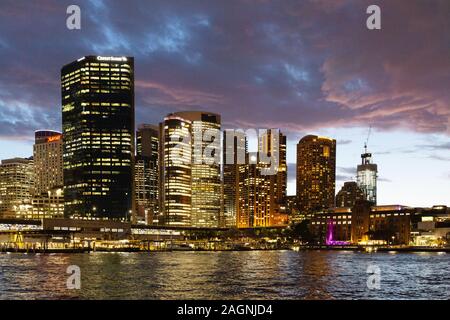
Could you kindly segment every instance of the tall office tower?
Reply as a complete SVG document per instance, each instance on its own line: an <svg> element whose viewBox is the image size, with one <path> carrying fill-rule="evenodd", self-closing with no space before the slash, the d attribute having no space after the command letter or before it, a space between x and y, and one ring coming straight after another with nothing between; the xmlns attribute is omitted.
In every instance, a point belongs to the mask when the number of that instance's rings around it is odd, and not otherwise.
<svg viewBox="0 0 450 320"><path fill-rule="evenodd" d="M272 175L270 175L271 184L270 191L270 195L272 204L271 206L272 210L271 215L278 213L280 213L280 208L285 206L286 199L287 179L286 145L286 136L281 133L279 129L269 129L259 137L259 150L262 154L272 158L276 161L275 166L276 172Z"/></svg>
<svg viewBox="0 0 450 320"><path fill-rule="evenodd" d="M62 92L62 105L64 165L64 182L65 216L75 218L129 220L134 210L134 168L133 164L135 136L134 121L134 59L130 57L117 57L85 56L63 67L61 72Z"/></svg>
<svg viewBox="0 0 450 320"><path fill-rule="evenodd" d="M220 116L212 113L196 111L180 112L169 114L160 125L161 146L160 163L161 199L163 211L161 218L164 224L200 227L218 227L221 211L220 149Z"/></svg>
<svg viewBox="0 0 450 320"><path fill-rule="evenodd" d="M238 220L240 207L239 202L239 197L242 191L243 184L240 178L240 171L246 163L246 157L248 145L246 136L244 132L232 130L225 130L223 137L223 216L223 220L221 226L226 227L236 227L238 224Z"/></svg>
<svg viewBox="0 0 450 320"><path fill-rule="evenodd" d="M32 195L34 184L34 167L32 158L25 159L23 158L14 158L12 159L2 160L0 166L0 217L5 218L31 218L32 212Z"/></svg>
<svg viewBox="0 0 450 320"><path fill-rule="evenodd" d="M237 228L267 227L275 224L279 219L281 211L285 211L286 189L287 180L286 159L286 137L280 133L278 129L269 129L258 136L258 152L246 152L245 164L234 169L238 174L236 180L237 191L238 207L236 210L237 218ZM224 187L227 178L224 166ZM224 147L224 153L228 152ZM224 199L227 195L224 191Z"/></svg>
<svg viewBox="0 0 450 320"><path fill-rule="evenodd" d="M352 181L348 182L345 182L340 191L337 193L336 198L336 207L353 207L356 203L357 201L365 199L364 195L362 191L358 186L356 182Z"/></svg>
<svg viewBox="0 0 450 320"><path fill-rule="evenodd" d="M297 194L299 210L301 214L310 214L325 208L329 208L334 206L335 192L336 153L336 140L324 137L309 135L302 138L297 145Z"/></svg>
<svg viewBox="0 0 450 320"><path fill-rule="evenodd" d="M357 183L359 187L363 192L366 200L372 202L375 206L377 202L377 164L372 163L371 158L372 154L367 152L367 147L365 147L365 151L362 155L361 153L362 163L357 166Z"/></svg>
<svg viewBox="0 0 450 320"><path fill-rule="evenodd" d="M159 141L159 130L158 126L143 124L139 126L136 135L136 147L137 153L135 163L135 183L136 205L136 215L138 219L138 222L144 222L149 224L158 223L153 219L157 219L158 213L158 195L159 167L158 163Z"/></svg>
<svg viewBox="0 0 450 320"><path fill-rule="evenodd" d="M35 143L33 148L34 168L34 178L33 207L33 218L39 219L44 218L54 218L63 217L64 212L63 181L63 151L62 134L59 132L48 130L35 131Z"/></svg>

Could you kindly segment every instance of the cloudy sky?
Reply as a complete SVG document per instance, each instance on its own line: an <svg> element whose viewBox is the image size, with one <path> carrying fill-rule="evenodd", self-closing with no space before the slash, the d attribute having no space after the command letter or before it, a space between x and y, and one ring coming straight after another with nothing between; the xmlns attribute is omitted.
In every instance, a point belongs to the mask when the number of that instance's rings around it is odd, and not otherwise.
<svg viewBox="0 0 450 320"><path fill-rule="evenodd" d="M166 113L181 110L201 109L222 113L223 128L255 128L278 127L288 135L289 193L295 194L295 148L299 138L308 133L331 136L337 140L337 189L346 181L354 178L368 130L372 126L369 147L379 168L379 203L425 206L450 203L450 0L393 0L389 1L341 0L286 0L280 1L258 0L152 1L0 0L0 159L31 155L34 129L61 129L59 74L61 66L84 55L126 55L135 57L137 119L141 122L158 123ZM367 30L366 25L366 8L371 4L378 4L382 11L382 30ZM67 30L66 25L66 9L72 3L81 7L81 30Z"/></svg>

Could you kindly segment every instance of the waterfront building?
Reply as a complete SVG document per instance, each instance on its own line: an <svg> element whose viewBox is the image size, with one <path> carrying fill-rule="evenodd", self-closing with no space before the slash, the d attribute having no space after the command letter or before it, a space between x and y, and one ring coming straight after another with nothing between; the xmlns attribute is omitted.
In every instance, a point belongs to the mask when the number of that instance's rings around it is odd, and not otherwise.
<svg viewBox="0 0 450 320"><path fill-rule="evenodd" d="M134 193L133 189L134 177L133 170L135 134L134 125L134 58L128 57L85 56L63 67L61 71L62 101L64 185L65 217L88 219L102 219L129 220L134 210Z"/></svg>
<svg viewBox="0 0 450 320"><path fill-rule="evenodd" d="M34 185L34 166L32 158L14 158L2 160L0 166L0 217L5 218L21 218L28 219L32 214L32 197Z"/></svg>
<svg viewBox="0 0 450 320"><path fill-rule="evenodd" d="M412 218L417 212L417 208L413 208L399 205L393 205L373 206L371 201L363 200L357 202L352 209L352 242L356 244L385 244L406 245L410 244L412 225Z"/></svg>
<svg viewBox="0 0 450 320"><path fill-rule="evenodd" d="M297 191L297 196L298 206L301 214L308 214L328 208L334 207L335 193L336 159L336 140L324 137L309 135L302 138L297 145Z"/></svg>
<svg viewBox="0 0 450 320"><path fill-rule="evenodd" d="M45 193L34 195L32 201L32 214L31 219L38 219L47 218L51 219L56 218L62 218L64 215L64 198L63 191L62 187L50 189Z"/></svg>
<svg viewBox="0 0 450 320"><path fill-rule="evenodd" d="M356 182L352 181L348 182L344 182L344 184L339 192L337 193L336 198L336 207L352 207L355 205L356 201L365 199L365 197L362 191L358 186Z"/></svg>
<svg viewBox="0 0 450 320"><path fill-rule="evenodd" d="M34 186L32 203L33 207L32 212L32 218L34 219L63 217L64 211L63 180L63 141L61 133L53 130L40 130L35 132L35 143L33 147L34 169Z"/></svg>
<svg viewBox="0 0 450 320"><path fill-rule="evenodd" d="M161 146L160 151L160 181L161 188L160 195L160 206L162 210L159 220L166 225L190 226L199 227L218 227L221 218L222 200L221 194L222 190L220 170L220 135L221 120L220 115L212 113L199 111L188 111L169 114L160 125Z"/></svg>
<svg viewBox="0 0 450 320"><path fill-rule="evenodd" d="M360 165L357 166L357 182L358 186L364 194L366 200L370 201L373 205L377 205L377 164L372 163L372 154L367 152L367 148L365 148L365 152L361 156L362 161Z"/></svg>
<svg viewBox="0 0 450 320"><path fill-rule="evenodd" d="M416 246L444 246L450 244L450 208L444 205L437 205L430 208L419 208L417 214L413 216L412 227L413 229L411 233L412 241Z"/></svg>
<svg viewBox="0 0 450 320"><path fill-rule="evenodd" d="M136 214L137 222L143 222L147 224L158 223L157 219L158 215L159 171L159 164L158 160L159 154L159 127L147 124L143 124L139 126L136 135L136 145L135 174L135 187L136 209Z"/></svg>
<svg viewBox="0 0 450 320"><path fill-rule="evenodd" d="M309 226L311 233L321 244L332 245L348 243L349 244L351 240L352 228L352 209L349 207L337 207L335 208L326 209L321 212L318 212L312 216Z"/></svg>

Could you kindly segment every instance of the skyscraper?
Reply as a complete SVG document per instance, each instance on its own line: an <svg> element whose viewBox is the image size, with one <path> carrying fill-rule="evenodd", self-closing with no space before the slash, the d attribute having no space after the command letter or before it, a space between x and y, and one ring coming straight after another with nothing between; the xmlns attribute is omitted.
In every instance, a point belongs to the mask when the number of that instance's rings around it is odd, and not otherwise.
<svg viewBox="0 0 450 320"><path fill-rule="evenodd" d="M361 156L362 161L360 165L357 166L357 183L359 187L363 192L366 200L371 202L376 206L377 200L377 164L372 163L371 156L372 158L372 154L367 152L367 148L365 148L365 152Z"/></svg>
<svg viewBox="0 0 450 320"><path fill-rule="evenodd" d="M336 140L324 137L309 135L302 138L297 145L297 196L300 213L312 213L322 209L334 206L335 190L336 154Z"/></svg>
<svg viewBox="0 0 450 320"><path fill-rule="evenodd" d="M159 130L158 126L143 124L139 126L136 135L136 139L137 143L136 147L137 153L135 163L135 183L136 205L136 214L139 221L144 221L149 224L152 224L158 215L159 167L158 161L159 147Z"/></svg>
<svg viewBox="0 0 450 320"><path fill-rule="evenodd" d="M133 190L134 176L133 171L134 149L134 59L130 57L85 56L63 67L61 72L62 94L62 105L64 165L64 183L65 217L92 219L107 219L126 220L130 218L134 205L134 194Z"/></svg>
<svg viewBox="0 0 450 320"><path fill-rule="evenodd" d="M223 141L223 217L222 226L227 227L237 227L240 208L239 199L241 192L242 194L243 183L240 178L240 171L246 163L246 157L248 145L246 136L244 132L232 130L224 130Z"/></svg>
<svg viewBox="0 0 450 320"><path fill-rule="evenodd" d="M35 132L35 143L33 148L34 168L34 178L33 207L33 218L41 219L42 218L53 218L62 217L64 213L63 180L63 144L62 135L60 132L49 130L41 130Z"/></svg>
<svg viewBox="0 0 450 320"><path fill-rule="evenodd" d="M34 195L46 194L49 191L55 188L63 188L63 156L62 135L60 132L48 130L35 131L35 143L33 147L34 171L35 175L34 184Z"/></svg>
<svg viewBox="0 0 450 320"><path fill-rule="evenodd" d="M237 168L238 173L236 185L238 186L238 193L237 226L240 228L263 227L269 227L279 220L280 213L286 199L286 137L276 129L269 129L258 135L258 152L247 152L245 164L241 165ZM225 168L224 170L224 187L226 181Z"/></svg>
<svg viewBox="0 0 450 320"><path fill-rule="evenodd" d="M32 158L25 159L23 158L14 158L10 159L2 160L0 166L0 217L7 218L31 218L32 212L32 194L34 185L33 181L34 177L34 167Z"/></svg>
<svg viewBox="0 0 450 320"><path fill-rule="evenodd" d="M238 228L266 227L270 226L271 214L273 202L273 198L270 193L271 189L271 175L263 174L263 170L267 169L269 165L260 159L258 152L249 152L247 155L247 163L243 168L241 172L241 178L243 182L243 187L241 191L239 200L241 208L239 212L238 223Z"/></svg>
<svg viewBox="0 0 450 320"><path fill-rule="evenodd" d="M220 149L220 116L212 113L196 111L180 112L169 114L160 125L160 133L161 139L160 156L161 206L163 210L161 219L165 225L176 225L202 227L218 227L221 211Z"/></svg>
<svg viewBox="0 0 450 320"><path fill-rule="evenodd" d="M364 195L362 191L358 186L356 182L352 181L348 181L350 182L345 182L340 191L337 193L336 198L336 207L353 207L356 203L356 202L360 200L364 200Z"/></svg>
<svg viewBox="0 0 450 320"><path fill-rule="evenodd" d="M277 129L269 129L259 137L259 150L262 154L272 158L276 162L275 167L276 171L270 177L271 182L269 195L270 195L272 204L271 208L272 210L271 215L279 213L281 206L285 207L287 187L287 173L286 150L286 136Z"/></svg>

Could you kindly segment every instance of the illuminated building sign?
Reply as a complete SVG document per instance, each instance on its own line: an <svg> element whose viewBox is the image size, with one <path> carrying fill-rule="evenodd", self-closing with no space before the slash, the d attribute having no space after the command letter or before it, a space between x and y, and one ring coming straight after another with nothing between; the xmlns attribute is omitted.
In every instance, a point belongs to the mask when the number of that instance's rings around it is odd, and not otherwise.
<svg viewBox="0 0 450 320"><path fill-rule="evenodd" d="M55 135L57 136L52 136L47 138L47 142L53 142L61 140L61 135Z"/></svg>
<svg viewBox="0 0 450 320"><path fill-rule="evenodd" d="M109 57L97 56L97 60L100 61L111 61L126 62L127 60L127 58L125 57Z"/></svg>

